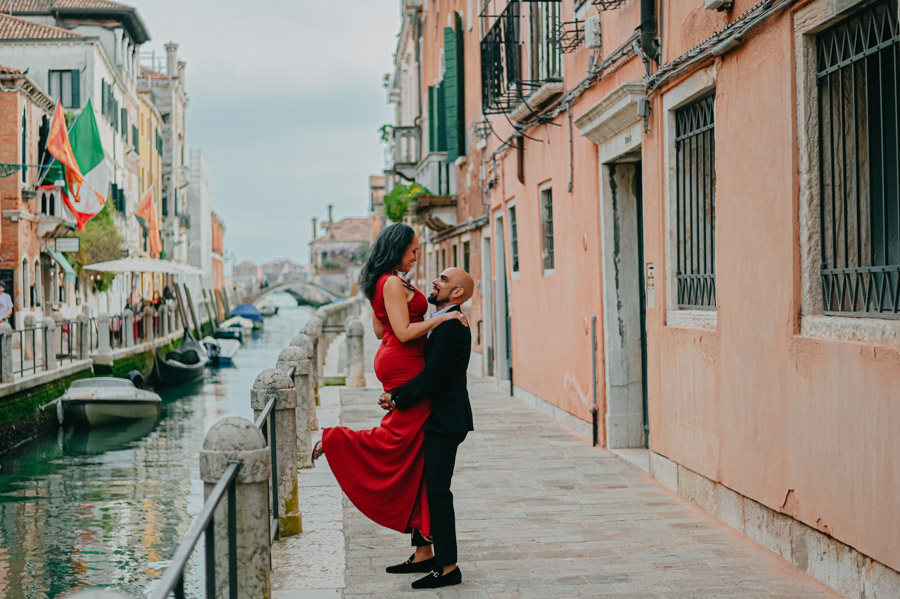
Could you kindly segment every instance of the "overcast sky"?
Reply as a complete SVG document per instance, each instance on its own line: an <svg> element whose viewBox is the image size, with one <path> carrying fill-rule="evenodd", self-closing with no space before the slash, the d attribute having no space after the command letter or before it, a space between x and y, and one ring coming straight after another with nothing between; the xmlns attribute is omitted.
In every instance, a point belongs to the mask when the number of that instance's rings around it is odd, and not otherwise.
<svg viewBox="0 0 900 599"><path fill-rule="evenodd" d="M171 40L180 43L179 57L187 62L186 81L190 104L187 114L187 147L201 149L210 165L213 208L226 222L225 246L240 260L266 261L283 257L307 264L312 216L326 217L328 203L334 203L335 218L368 214L368 175L381 173L384 155L377 128L393 119L382 84L382 75L390 70L400 21L398 0L259 0L241 3L218 0L122 0L138 7L153 37L142 49L164 56L163 44Z"/></svg>

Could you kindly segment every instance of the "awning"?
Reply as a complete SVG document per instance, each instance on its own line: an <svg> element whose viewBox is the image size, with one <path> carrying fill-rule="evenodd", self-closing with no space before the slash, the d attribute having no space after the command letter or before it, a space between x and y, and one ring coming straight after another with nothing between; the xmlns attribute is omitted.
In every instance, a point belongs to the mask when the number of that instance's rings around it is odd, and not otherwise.
<svg viewBox="0 0 900 599"><path fill-rule="evenodd" d="M69 282L76 282L76 274L74 269L62 254L49 246L45 246L44 248L56 261L62 268L65 273L65 280Z"/></svg>
<svg viewBox="0 0 900 599"><path fill-rule="evenodd" d="M135 257L137 258L127 258L88 265L83 268L87 270L103 272L111 272L122 273L131 272L158 273L180 275L205 275L204 271L189 265L158 259Z"/></svg>

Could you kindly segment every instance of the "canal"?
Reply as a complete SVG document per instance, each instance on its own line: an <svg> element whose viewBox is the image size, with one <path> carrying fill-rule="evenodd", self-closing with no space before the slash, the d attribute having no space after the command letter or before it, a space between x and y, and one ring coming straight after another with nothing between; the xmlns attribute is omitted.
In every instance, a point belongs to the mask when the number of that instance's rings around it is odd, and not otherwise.
<svg viewBox="0 0 900 599"><path fill-rule="evenodd" d="M236 415L252 419L249 388L260 371L274 366L278 355L314 312L310 307L299 307L289 295L273 294L269 297L281 308L276 316L266 319L264 331L238 350L233 368L208 369L202 382L174 389L157 389L164 401L159 419L112 430L61 431L30 441L0 456L0 597L7 599L44 599L63 595L72 590L94 585L114 588L136 597L144 597L150 582L159 576L202 507L203 491L199 478L198 457L206 430L219 418ZM189 574L189 588L198 588L198 567Z"/></svg>

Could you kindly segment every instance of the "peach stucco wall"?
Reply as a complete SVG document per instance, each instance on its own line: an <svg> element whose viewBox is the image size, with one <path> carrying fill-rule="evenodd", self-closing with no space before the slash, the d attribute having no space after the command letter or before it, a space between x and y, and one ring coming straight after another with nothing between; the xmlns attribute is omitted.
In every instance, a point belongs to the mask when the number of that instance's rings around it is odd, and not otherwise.
<svg viewBox="0 0 900 599"><path fill-rule="evenodd" d="M799 188L795 78L792 13L785 13L756 28L740 48L706 67L716 74L716 277L718 300L716 327L699 329L666 326L665 285L659 285L657 307L648 310L650 449L773 509L781 511L848 544L895 569L900 568L900 526L897 509L900 492L900 445L896 433L900 418L900 348L893 345L800 336ZM665 153L663 95L655 94L650 129L644 139L645 241L646 260L665 265ZM718 29L717 17L671 7L667 18L667 60L672 58Z"/></svg>

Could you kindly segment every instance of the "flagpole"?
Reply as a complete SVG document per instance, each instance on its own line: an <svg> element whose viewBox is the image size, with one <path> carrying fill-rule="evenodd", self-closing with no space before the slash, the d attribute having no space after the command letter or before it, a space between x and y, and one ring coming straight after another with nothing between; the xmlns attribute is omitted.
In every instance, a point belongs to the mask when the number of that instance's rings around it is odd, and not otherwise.
<svg viewBox="0 0 900 599"><path fill-rule="evenodd" d="M51 161L45 166L43 171L40 175L38 179L39 185L55 162L57 161L56 158L51 155ZM78 120L83 112L83 111L77 115L69 126L68 125L67 134L71 132L75 124ZM10 0L10 11L12 11L12 0Z"/></svg>

